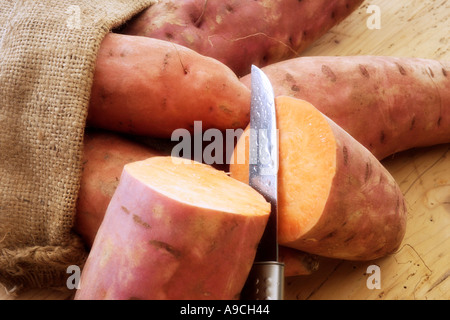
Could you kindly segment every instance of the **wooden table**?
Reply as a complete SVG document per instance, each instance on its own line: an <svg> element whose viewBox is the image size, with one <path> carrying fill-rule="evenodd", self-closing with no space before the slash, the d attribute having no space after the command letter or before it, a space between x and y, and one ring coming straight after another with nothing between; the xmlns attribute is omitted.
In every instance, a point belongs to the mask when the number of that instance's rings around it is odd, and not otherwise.
<svg viewBox="0 0 450 320"><path fill-rule="evenodd" d="M319 270L314 275L287 278L286 287L286 299L450 299L450 144L406 151L382 161L398 182L406 197L409 212L407 232L402 245L395 254L375 261L355 262L327 259L321 259ZM450 3L446 0L429 0L425 1L411 0L390 1L386 0L366 0L362 7L316 42L304 55L373 55L406 56L446 60L450 60ZM0 289L0 299L70 299L73 293L48 290L33 290L17 296L10 296ZM379 267L380 289L368 289L367 282L372 275L371 265ZM380 15L380 25L372 24L378 11ZM370 4L376 11L366 12Z"/></svg>
<svg viewBox="0 0 450 320"><path fill-rule="evenodd" d="M429 148L409 150L382 161L399 184L406 198L409 213L406 236L400 248L395 254L375 261L365 262L354 262L326 259L321 260L319 271L312 275L287 279L286 294L289 299L450 299L450 145L442 145ZM377 55L415 57L446 60L450 60L450 2L444 0L408 1L366 0L361 8L315 43L304 55ZM372 271L367 268L372 265L378 266L381 278L381 289L369 289L367 285L368 278L372 276ZM369 5L378 6L381 18L380 29L369 29L367 21L374 17L373 13L366 13Z"/></svg>

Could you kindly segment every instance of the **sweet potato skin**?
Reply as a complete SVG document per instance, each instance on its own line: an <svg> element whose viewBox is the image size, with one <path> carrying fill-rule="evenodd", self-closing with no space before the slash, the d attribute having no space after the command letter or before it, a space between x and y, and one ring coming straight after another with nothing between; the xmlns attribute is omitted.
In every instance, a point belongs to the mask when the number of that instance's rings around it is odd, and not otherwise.
<svg viewBox="0 0 450 320"><path fill-rule="evenodd" d="M230 67L238 76L242 76L249 72L251 65L263 66L289 58L297 56L313 42L359 7L363 0L275 0L265 1L243 0L172 0L160 2L152 6L126 24L122 32L126 34L139 35L166 40L188 47L202 54L215 58Z"/></svg>
<svg viewBox="0 0 450 320"><path fill-rule="evenodd" d="M82 273L81 288L77 291L75 299L112 299L116 300L139 299L212 299L237 299L253 262L257 245L267 222L268 214L250 215L228 213L207 208L202 208L176 201L168 196L153 190L128 173L125 167L118 187L111 201Z"/></svg>
<svg viewBox="0 0 450 320"><path fill-rule="evenodd" d="M285 277L289 277L306 275L310 275L319 269L319 258L318 256L284 246L279 246L279 261L284 262L284 273Z"/></svg>
<svg viewBox="0 0 450 320"><path fill-rule="evenodd" d="M77 211L75 217L74 229L82 238L89 249L92 245L102 221L110 201L119 183L120 176L125 165L132 162L146 159L155 156L163 155L158 151L126 138L116 133L96 130L88 130L85 134L83 142L83 147L82 172L77 202Z"/></svg>
<svg viewBox="0 0 450 320"><path fill-rule="evenodd" d="M336 142L336 172L333 178L331 188L324 208L319 219L309 231L305 232L298 230L298 236L284 234L282 230L289 230L295 223L284 213L297 210L291 207L289 202L279 201L279 240L281 245L324 257L352 260L373 260L387 255L395 251L400 245L406 230L407 209L403 195L397 183L387 170L373 154L333 121L323 114L333 132ZM295 173L286 169L289 165L289 161L293 161L306 151L293 148L288 148L284 145L283 133L286 129L279 125L280 145L280 151L284 156L280 157L278 182L279 192L283 192L283 184L290 184L294 180L302 178ZM247 128L241 137L235 149L236 153L246 152L245 164L234 162L230 164L231 176L243 182L248 183L248 141L249 129ZM280 117L287 114L292 117L296 114L295 109L296 105L295 98L279 96L276 100L278 123L280 123ZM292 111L280 113L280 107L286 99L291 100ZM285 196L279 194L280 199Z"/></svg>
<svg viewBox="0 0 450 320"><path fill-rule="evenodd" d="M285 243L285 245L326 257L354 260L373 260L395 252L401 244L406 230L407 210L405 200L400 188L394 179L384 166L364 147L340 127L329 119L330 126L334 133L337 143L336 157L337 161L337 169L326 205L320 219L311 230L296 240Z"/></svg>
<svg viewBox="0 0 450 320"><path fill-rule="evenodd" d="M181 128L192 130L195 121L202 121L203 129L216 128L221 130L245 127L249 120L249 108L250 90L244 86L230 69L214 59L203 56L189 49L163 40L109 33L102 41L97 58L87 119L87 124L92 127L134 134L165 138L170 138L173 131Z"/></svg>
<svg viewBox="0 0 450 320"><path fill-rule="evenodd" d="M425 59L376 56L355 56L353 57L300 57L268 66L263 69L271 81L276 95L287 95L308 101L329 117L371 151L380 160L397 152L416 147L427 146L450 142L450 62ZM250 87L250 74L240 80Z"/></svg>

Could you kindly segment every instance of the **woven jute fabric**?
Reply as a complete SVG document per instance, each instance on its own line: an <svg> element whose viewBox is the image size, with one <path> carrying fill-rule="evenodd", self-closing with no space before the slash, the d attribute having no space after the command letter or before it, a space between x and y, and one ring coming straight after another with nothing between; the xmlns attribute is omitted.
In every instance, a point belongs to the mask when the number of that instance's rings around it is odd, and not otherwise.
<svg viewBox="0 0 450 320"><path fill-rule="evenodd" d="M82 266L87 254L80 239L72 230L76 209L76 203L81 173L81 158L85 125L96 57L101 41L107 33L153 3L153 0L128 1L124 0L77 0L16 1L0 0L0 283L11 293L30 288L65 287L68 276L67 269L70 265Z"/></svg>

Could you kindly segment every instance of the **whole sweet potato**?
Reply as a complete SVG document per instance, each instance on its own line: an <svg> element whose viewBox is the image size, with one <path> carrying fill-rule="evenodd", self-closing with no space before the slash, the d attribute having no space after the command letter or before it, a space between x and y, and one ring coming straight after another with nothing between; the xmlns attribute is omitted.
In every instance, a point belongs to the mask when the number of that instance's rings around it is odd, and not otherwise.
<svg viewBox="0 0 450 320"><path fill-rule="evenodd" d="M370 260L379 258L395 251L400 245L405 233L407 212L404 197L396 181L371 152L330 119L324 115L308 102L291 97L279 96L276 100L276 112L279 135L278 205L279 223L279 240L282 245L325 257L353 260ZM248 183L248 147L249 128L238 141L230 168L232 177Z"/></svg>
<svg viewBox="0 0 450 320"><path fill-rule="evenodd" d="M263 68L272 83L276 95L287 95L308 101L339 125L370 150L378 159L382 159L394 153L415 147L421 147L450 142L450 62L426 59L374 56L352 56L350 57L301 57L277 63ZM250 87L250 75L241 78L243 83Z"/></svg>
<svg viewBox="0 0 450 320"><path fill-rule="evenodd" d="M203 56L190 49L162 40L110 33L102 40L96 63L87 121L89 126L122 132L165 138L169 138L175 129L183 128L193 130L194 121L202 121L203 129L216 128L221 130L239 128L245 128L249 120L249 106L250 92L229 68L212 58Z"/></svg>
<svg viewBox="0 0 450 320"><path fill-rule="evenodd" d="M125 165L119 184L112 198L85 265L82 271L81 287L76 294L75 299L214 299L234 299L238 298L253 262L258 244L265 228L271 207L261 195L249 186L230 177L224 172L203 164L194 162L185 163L171 157L153 157Z"/></svg>
<svg viewBox="0 0 450 320"><path fill-rule="evenodd" d="M188 47L202 54L215 58L228 66L239 76L244 75L250 71L251 65L263 66L289 58L297 56L313 42L355 10L364 0L266 0L262 1L246 0L166 0L152 6L126 24L121 32L133 35L139 35L166 40Z"/></svg>

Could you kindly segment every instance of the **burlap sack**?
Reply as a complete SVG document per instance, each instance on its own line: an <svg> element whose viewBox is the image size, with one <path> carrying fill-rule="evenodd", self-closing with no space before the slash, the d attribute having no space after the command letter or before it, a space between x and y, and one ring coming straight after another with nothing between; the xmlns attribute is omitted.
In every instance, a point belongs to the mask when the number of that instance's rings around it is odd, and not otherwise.
<svg viewBox="0 0 450 320"><path fill-rule="evenodd" d="M82 265L86 257L86 253L80 240L72 231L81 171L81 159L83 136L97 51L105 34L154 2L154 0L129 1L125 0L52 0L40 1L0 0L0 216L0 282L11 292L29 288L53 287L66 286L68 265Z"/></svg>

